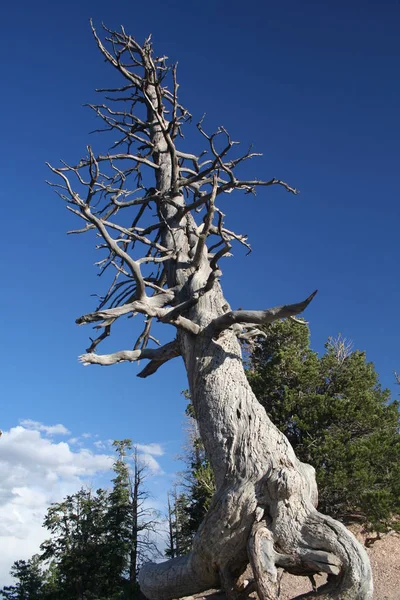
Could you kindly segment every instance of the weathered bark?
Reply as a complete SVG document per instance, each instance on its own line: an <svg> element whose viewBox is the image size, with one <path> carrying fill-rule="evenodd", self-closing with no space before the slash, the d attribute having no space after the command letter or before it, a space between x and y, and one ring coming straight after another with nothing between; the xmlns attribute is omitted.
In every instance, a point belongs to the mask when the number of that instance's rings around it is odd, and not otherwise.
<svg viewBox="0 0 400 600"><path fill-rule="evenodd" d="M222 213L214 205L219 194L236 190L253 191L256 186L278 185L293 193L297 191L278 179L266 181L240 181L233 172L237 164L254 156L251 152L229 161L225 158L234 143L223 127L209 137L198 124L201 133L208 140L211 159L201 162L201 157L179 152L174 141L187 115L177 100L176 70L173 70L173 93L161 84L167 72L164 58L153 59L149 40L142 48L122 30L111 33L112 51L108 51L94 32L99 47L106 60L118 70L127 83L118 93L130 90L129 109L117 112L100 105L92 107L108 126L122 133L127 153L95 157L90 148L88 159L74 167L50 168L63 179L59 187L71 210L86 222L84 232L95 228L102 237L109 256L107 266L112 264L131 286L110 309L103 308L114 296L116 287L112 286L96 312L81 317L77 323L101 322L105 330L81 359L85 364L111 364L125 360L152 359L141 375L146 377L172 357L182 355L187 370L190 392L202 439L215 474L216 492L209 511L197 534L190 554L159 564L147 564L140 570L139 579L142 590L149 600L169 600L221 586L229 599L242 599L244 594L235 590L235 581L250 562L260 600L273 600L278 594L277 567L296 574L328 573L329 580L319 597L332 599L367 600L372 598L371 570L366 552L347 529L339 523L317 512L317 492L313 468L298 461L287 439L272 423L252 392L244 371L238 337L259 334L258 325L302 312L315 294L302 303L261 311L230 311L218 281L221 274L218 263L229 251L234 239L249 248L246 238L224 228ZM177 340L158 350L145 350L149 337L149 320L133 350L102 356L93 354L98 343L108 334L114 321L123 315L140 313L177 327ZM136 192L127 191L122 202L126 179L144 166L151 169L156 185L139 198L132 197ZM108 219L124 208L140 206L132 226L120 225ZM136 226L144 211L152 203L156 210L158 222L143 229ZM144 277L140 265L151 262L163 264L161 274L154 279ZM136 261L128 253L129 244L145 244L147 255ZM77 176L80 184L88 188L86 200L73 189L68 178L71 174ZM95 195L111 199L102 211L92 209L91 202ZM143 121L130 112L138 102L147 108L147 120ZM213 139L221 133L228 141L225 149L217 152ZM196 209L206 209L203 224L196 223ZM99 165L108 161L111 173L102 174ZM90 170L87 182L79 176L82 168ZM131 144L142 143L136 154L132 154ZM207 244L209 236L217 236L217 244ZM117 231L118 239L112 238L110 231ZM121 160L123 165L119 170L114 164ZM169 102L169 113L165 111L164 102ZM129 52L127 65L122 59Z"/></svg>
<svg viewBox="0 0 400 600"><path fill-rule="evenodd" d="M297 574L324 572L332 574L329 586L323 593L323 598L372 599L372 579L367 553L344 526L316 511L317 492L313 468L298 461L288 441L272 423L252 392L243 369L240 348L234 333L228 329L216 340L206 332L196 338L181 334L181 351L187 370L192 400L204 444L215 474L217 490L209 511L195 539L192 554L158 565L145 565L140 574L141 589L150 600L167 600L221 586L221 577L237 578L250 561L254 571L257 564L256 581L259 597L263 600L277 598L276 578L278 565ZM203 326L222 313L226 302L219 290L200 300L191 318ZM257 542L257 535L263 528L269 544ZM252 529L257 521L260 527Z"/></svg>

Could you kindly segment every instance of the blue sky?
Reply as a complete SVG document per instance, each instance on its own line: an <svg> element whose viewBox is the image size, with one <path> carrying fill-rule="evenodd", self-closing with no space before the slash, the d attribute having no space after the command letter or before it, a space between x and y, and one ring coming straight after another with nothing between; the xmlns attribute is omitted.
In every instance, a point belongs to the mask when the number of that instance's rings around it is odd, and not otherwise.
<svg viewBox="0 0 400 600"><path fill-rule="evenodd" d="M182 364L175 360L149 380L136 379L136 365L120 365L106 369L80 366L76 357L86 349L90 329L74 325L75 318L95 307L91 294L104 290L94 268L93 238L67 237L65 231L76 225L54 192L43 183L49 176L44 163L80 159L88 142L104 151L104 140L88 136L94 119L82 105L95 99L94 89L112 84L116 79L99 54L89 31L88 18L115 28L121 24L141 42L151 31L156 51L179 61L180 98L197 119L206 111L209 130L222 123L246 147L251 142L264 156L246 165L250 177L283 178L302 192L296 198L277 188L260 191L256 198L229 196L223 206L228 226L249 234L254 252L247 258L239 247L225 263L222 284L232 307L261 308L302 299L317 287L320 292L306 313L311 326L313 348L321 352L328 335L344 334L375 363L383 384L395 390L393 370L400 369L399 342L400 327L399 240L400 215L398 181L400 127L399 36L400 6L395 0L379 2L261 2L131 2L29 2L25 0L2 8L0 80L2 84L1 172L2 240L0 313L3 319L0 358L2 366L0 428L7 432L25 418L46 425L62 424L70 432L63 441L73 438L93 452L101 452L92 442L130 437L140 444L162 444L164 455L156 455L163 472L152 483L154 496L162 495L179 466L173 459L181 450L185 402L180 393L186 385ZM134 331L130 320L102 348L102 352L129 348ZM186 131L186 144L200 147L195 127ZM36 425L42 439L60 440ZM166 328L165 339L174 334Z"/></svg>

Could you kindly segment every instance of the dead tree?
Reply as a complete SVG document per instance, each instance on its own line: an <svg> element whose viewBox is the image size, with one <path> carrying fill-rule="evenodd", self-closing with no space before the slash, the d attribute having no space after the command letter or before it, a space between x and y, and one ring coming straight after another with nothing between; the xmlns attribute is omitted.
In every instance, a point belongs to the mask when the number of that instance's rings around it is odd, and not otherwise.
<svg viewBox="0 0 400 600"><path fill-rule="evenodd" d="M236 175L238 166L256 155L251 149L240 157L233 153L235 143L223 126L209 134L201 121L197 126L207 148L200 156L179 149L183 125L190 120L190 113L179 103L176 66L168 67L165 56L154 57L150 38L140 45L124 31L105 30L104 40L91 28L102 56L121 76L120 88L97 90L106 94L106 103L90 105L108 131L112 132L114 145L107 152L98 154L88 147L87 156L74 166L63 163L59 169L48 165L59 181L53 184L71 212L84 220L84 227L72 233L94 231L101 240L97 247L107 253L99 263L100 273L113 272L111 285L96 310L77 319L79 325L93 323L102 331L80 358L83 364L109 365L124 361L150 360L138 376L147 378L169 360L181 355L187 371L189 387L202 438L215 475L217 489L209 511L196 536L191 554L159 564L150 563L142 567L139 578L142 591L151 600L169 600L220 586L230 599L245 598L255 586L261 600L278 597L277 568L296 574L328 573L328 583L318 591L321 598L372 599L371 569L365 551L344 526L316 510L317 492L313 468L298 461L287 439L275 428L254 396L244 373L239 340L259 335L259 326L303 312L316 293L299 303L261 310L231 310L219 284L221 262L236 241L249 250L248 237L228 229L218 203L221 195L237 191L253 193L256 188L278 186L295 195L296 190L280 179L242 180ZM144 314L144 328L133 348L106 355L96 354L98 344L110 334L117 318ZM151 329L155 321L171 325L177 336L167 344L158 348ZM235 581L250 562L255 580L246 591L237 591Z"/></svg>

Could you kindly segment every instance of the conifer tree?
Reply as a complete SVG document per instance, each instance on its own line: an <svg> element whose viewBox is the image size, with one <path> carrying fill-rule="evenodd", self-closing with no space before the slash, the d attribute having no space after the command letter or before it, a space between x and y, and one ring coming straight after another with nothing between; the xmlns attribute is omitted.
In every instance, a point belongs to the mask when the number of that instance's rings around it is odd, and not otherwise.
<svg viewBox="0 0 400 600"><path fill-rule="evenodd" d="M158 551L154 536L158 526L158 514L148 505L149 494L145 487L145 481L148 474L146 465L141 461L136 448L129 438L112 443L118 454L113 466L115 476L113 480L113 489L109 495L106 521L108 562L115 577L115 585L124 588L124 597L129 598L134 597L138 590L137 577L141 564L157 555Z"/></svg>
<svg viewBox="0 0 400 600"><path fill-rule="evenodd" d="M115 589L119 589L124 581L128 581L130 549L132 542L131 538L133 517L131 499L131 479L126 456L132 449L132 441L128 439L114 441L113 445L117 453L117 457L113 465L114 474L113 483L113 488L108 497L107 508L105 518L105 534L107 539L106 550L106 562L109 566L110 578Z"/></svg>
<svg viewBox="0 0 400 600"><path fill-rule="evenodd" d="M27 561L16 561L10 572L17 581L15 585L4 587L0 592L5 599L16 600L126 600L138 597L137 573L141 564L158 553L155 540L152 536L158 526L157 515L146 503L149 495L144 486L146 475L146 466L141 462L136 449L129 438L112 443L117 453L113 466L114 474L112 491L107 491L100 489L95 492L83 488L76 493L68 496L61 502L52 504L48 509L44 523L51 536L41 546L42 554Z"/></svg>
<svg viewBox="0 0 400 600"><path fill-rule="evenodd" d="M7 600L43 600L44 578L40 562L40 557L35 555L29 561L21 560L16 560L12 566L10 573L16 581L15 585L5 586L0 591L0 595Z"/></svg>
<svg viewBox="0 0 400 600"><path fill-rule="evenodd" d="M82 489L75 494L67 496L62 502L53 504L49 507L43 524L51 532L51 537L42 544L42 560L50 560L54 562L59 599L75 599L105 598L109 590L110 566L103 559L106 552L106 538L104 530L104 519L106 507L106 493L102 490L98 490L96 494L87 489Z"/></svg>
<svg viewBox="0 0 400 600"><path fill-rule="evenodd" d="M182 492L178 492L176 485L174 490L168 494L168 544L165 551L165 555L170 558L184 555L190 551L193 537L195 532L190 528L188 511L190 500L190 496Z"/></svg>
<svg viewBox="0 0 400 600"><path fill-rule="evenodd" d="M400 446L398 401L391 401L389 390L382 390L373 363L367 362L365 353L355 350L341 337L329 339L325 346L325 352L321 358L309 348L309 327L287 320L277 322L265 328L266 336L250 357L248 377L256 395L277 427L287 436L300 459L313 465L316 470L321 510L342 520L358 517L375 529L381 530L393 525L391 517L400 511Z"/></svg>
<svg viewBox="0 0 400 600"><path fill-rule="evenodd" d="M47 596L42 596L48 600L69 600L73 598L89 600L110 600L135 598L138 592L137 573L140 565L144 560L154 556L157 551L156 545L150 534L157 528L156 514L144 504L149 495L143 486L147 468L140 463L137 452L130 439L113 442L117 455L113 465L114 474L112 491L108 492L100 489L95 493L84 489L49 507L44 524L52 536L42 546L42 560L52 561L45 588Z"/></svg>

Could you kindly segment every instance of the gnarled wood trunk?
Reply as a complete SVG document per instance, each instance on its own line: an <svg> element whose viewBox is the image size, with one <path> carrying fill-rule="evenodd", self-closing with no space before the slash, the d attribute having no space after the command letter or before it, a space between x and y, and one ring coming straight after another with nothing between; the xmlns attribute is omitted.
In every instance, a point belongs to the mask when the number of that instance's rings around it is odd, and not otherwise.
<svg viewBox="0 0 400 600"><path fill-rule="evenodd" d="M145 565L140 574L141 589L150 600L169 600L222 585L230 598L240 597L234 588L234 582L250 562L255 575L258 594L261 600L278 598L277 566L298 574L325 572L330 574L328 584L320 597L365 600L372 598L372 576L366 552L349 531L338 522L317 512L317 492L313 467L298 461L287 439L272 423L252 392L244 372L240 347L234 332L228 329L215 340L207 330L207 323L228 309L220 289L202 298L191 314L191 319L205 327L203 334L195 337L185 334L180 335L181 350L187 370L191 395L203 441L215 474L217 490L208 513L196 536L191 554L159 565Z"/></svg>

